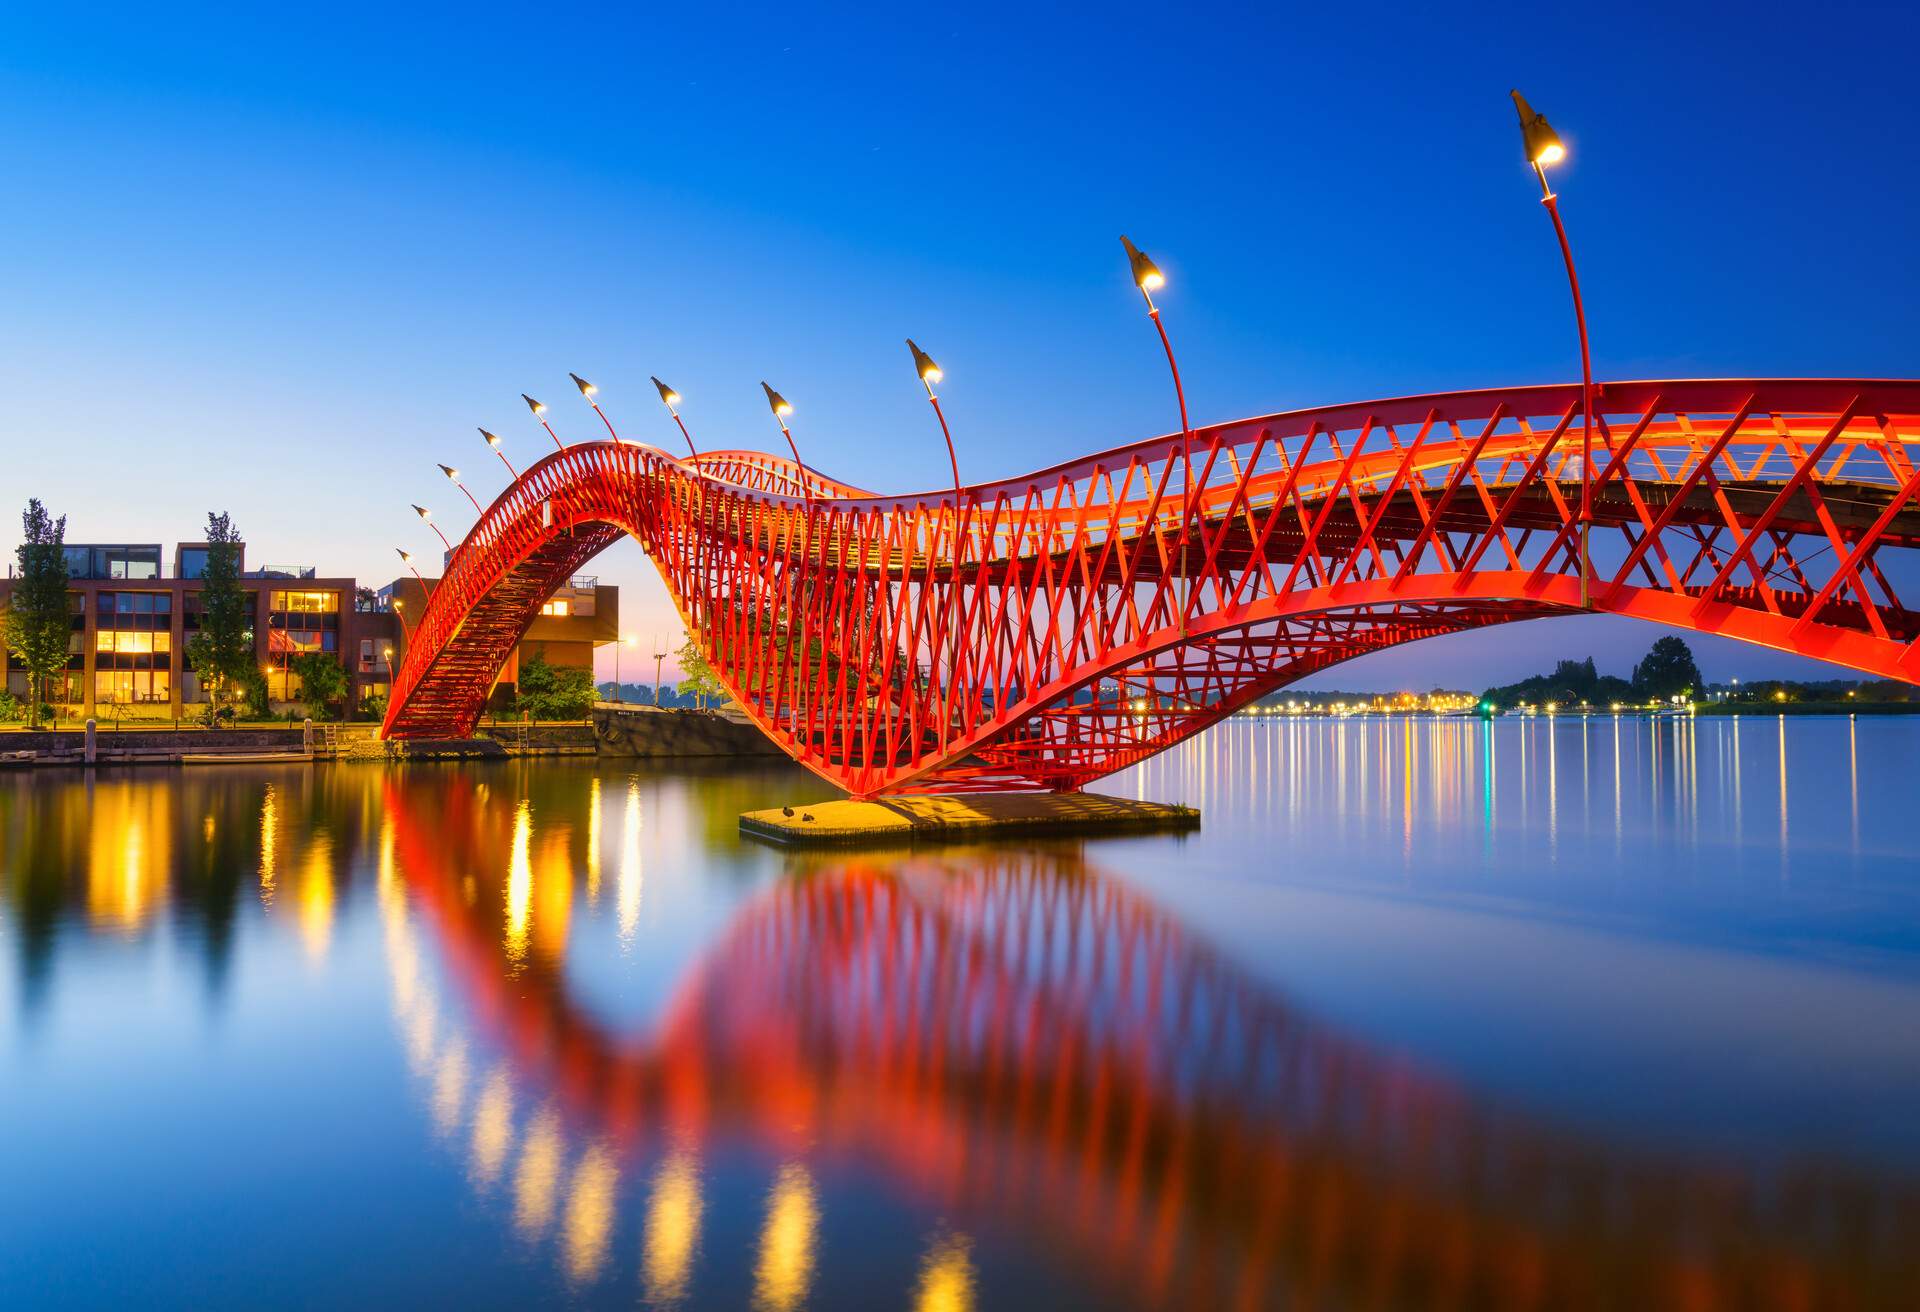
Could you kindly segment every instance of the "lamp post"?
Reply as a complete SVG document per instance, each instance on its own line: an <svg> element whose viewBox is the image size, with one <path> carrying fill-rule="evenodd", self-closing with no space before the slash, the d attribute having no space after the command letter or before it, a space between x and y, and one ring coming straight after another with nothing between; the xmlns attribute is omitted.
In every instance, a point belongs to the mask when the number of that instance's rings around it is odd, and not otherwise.
<svg viewBox="0 0 1920 1312"><path fill-rule="evenodd" d="M810 559L811 549L812 499L806 469L785 419L792 413L792 406L763 380L762 385L770 407L789 446L797 469L806 511L801 522L801 555ZM805 763L809 745L803 735L805 731L800 708L806 650L803 642L799 655L792 665L793 688L788 720L789 732L800 739L801 763ZM810 603L811 586L803 582L801 586L803 636L806 628L806 608Z"/></svg>
<svg viewBox="0 0 1920 1312"><path fill-rule="evenodd" d="M403 549L396 548L397 553L403 561L414 574L417 580L421 582L424 594L428 590L424 578L413 562L413 558L409 552Z"/></svg>
<svg viewBox="0 0 1920 1312"><path fill-rule="evenodd" d="M499 458L508 470L512 479L517 482L520 476L501 451L501 440L498 436L486 429L480 428L478 430L489 446Z"/></svg>
<svg viewBox="0 0 1920 1312"><path fill-rule="evenodd" d="M792 406L763 380L762 385L772 412L788 444L798 471L804 501L811 506L811 497L806 468L799 455L786 419L792 412Z"/></svg>
<svg viewBox="0 0 1920 1312"><path fill-rule="evenodd" d="M623 701L620 668L620 656L622 647L637 646L637 637L630 634L621 636L615 645L615 651L616 663L613 700L617 703Z"/></svg>
<svg viewBox="0 0 1920 1312"><path fill-rule="evenodd" d="M427 523L440 538L449 554L453 553L453 548L443 532L431 522L431 511L415 503L412 507L420 518Z"/></svg>
<svg viewBox="0 0 1920 1312"><path fill-rule="evenodd" d="M680 394L656 377L651 378L658 391L662 401L674 419L688 445L690 456L698 454L685 424L678 412L677 407L681 400Z"/></svg>
<svg viewBox="0 0 1920 1312"><path fill-rule="evenodd" d="M661 700L661 664L667 652L667 640L664 635L655 634L653 645L653 652L656 665L656 676L653 688L654 706L659 708Z"/></svg>
<svg viewBox="0 0 1920 1312"><path fill-rule="evenodd" d="M1518 115L1526 156L1542 187L1542 201L1551 218L1568 276L1579 341L1582 372L1582 474L1579 547L1580 567L1580 608L1589 608L1589 541L1592 518L1592 426L1595 390L1592 380L1588 332L1580 288L1570 245L1557 205L1557 198L1546 178L1545 169L1561 162L1567 154L1563 143L1545 118L1534 110L1517 90L1510 91Z"/></svg>
<svg viewBox="0 0 1920 1312"><path fill-rule="evenodd" d="M1188 520L1197 496L1191 485L1192 475L1191 452L1192 434L1182 381L1169 337L1151 293L1165 285L1164 276L1152 260L1123 234L1120 239L1128 257L1133 278L1142 295L1165 352L1176 394L1182 430L1182 460L1185 477L1185 505L1181 519L1180 568L1183 593L1179 620L1180 631L1184 636L1191 588L1186 572Z"/></svg>
<svg viewBox="0 0 1920 1312"><path fill-rule="evenodd" d="M473 495L460 480L458 470L442 463L437 465L453 485L460 489L467 497L475 509L477 517L485 512Z"/></svg>
<svg viewBox="0 0 1920 1312"><path fill-rule="evenodd" d="M611 423L597 403L597 387L571 371L569 375L582 395L589 403L602 420L613 440L618 442L619 438Z"/></svg>
<svg viewBox="0 0 1920 1312"><path fill-rule="evenodd" d="M949 455L954 487L954 550L947 611L947 618L952 644L942 736L951 729L953 697L958 685L961 644L958 627L954 620L958 603L960 558L962 550L962 491L955 450L948 425L934 387L944 376L938 364L909 338L906 342L912 356L917 374L924 386L939 423Z"/></svg>
<svg viewBox="0 0 1920 1312"><path fill-rule="evenodd" d="M547 408L544 404L523 393L523 399L527 404L533 414L547 431L559 450L563 451L567 448L551 427L545 416Z"/></svg>
<svg viewBox="0 0 1920 1312"><path fill-rule="evenodd" d="M949 428L933 385L943 380L943 372L934 360L923 351L910 338L905 340L914 360L916 372L926 390L931 404L938 419L949 455L954 484L956 514L960 505L961 488L956 455Z"/></svg>
<svg viewBox="0 0 1920 1312"><path fill-rule="evenodd" d="M396 597L391 602L393 611L399 619L403 635L410 644L412 640L412 631L408 629L405 616L403 599Z"/></svg>

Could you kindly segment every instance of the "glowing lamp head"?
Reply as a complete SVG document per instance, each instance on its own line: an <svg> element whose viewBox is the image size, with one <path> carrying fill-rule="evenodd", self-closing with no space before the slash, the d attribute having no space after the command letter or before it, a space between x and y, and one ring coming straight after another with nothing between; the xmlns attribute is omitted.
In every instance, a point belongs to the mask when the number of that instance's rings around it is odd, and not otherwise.
<svg viewBox="0 0 1920 1312"><path fill-rule="evenodd" d="M459 480L459 470L442 463L437 465L450 481L457 484Z"/></svg>
<svg viewBox="0 0 1920 1312"><path fill-rule="evenodd" d="M416 504L412 506L418 516L423 520L431 520L431 514L429 510Z"/></svg>
<svg viewBox="0 0 1920 1312"><path fill-rule="evenodd" d="M781 394L776 391L763 381L763 386L770 408L776 417L783 420L792 414L792 407Z"/></svg>
<svg viewBox="0 0 1920 1312"><path fill-rule="evenodd" d="M532 398L528 394L523 394L523 398L536 418L542 417L548 408L542 403Z"/></svg>
<svg viewBox="0 0 1920 1312"><path fill-rule="evenodd" d="M1565 158L1566 151L1563 143L1546 119L1533 109L1516 89L1510 93L1515 104L1527 157L1530 163L1543 169L1557 164Z"/></svg>
<svg viewBox="0 0 1920 1312"><path fill-rule="evenodd" d="M671 409L679 404L681 400L680 394L656 377L652 377L652 381L656 387L663 403Z"/></svg>
<svg viewBox="0 0 1920 1312"><path fill-rule="evenodd" d="M570 372L569 375L582 395L591 401L597 395L597 387L578 375Z"/></svg>
<svg viewBox="0 0 1920 1312"><path fill-rule="evenodd" d="M1120 239L1129 259L1134 280L1139 288L1148 292L1160 289L1165 284L1164 276L1151 259L1134 245L1126 236L1122 235Z"/></svg>
<svg viewBox="0 0 1920 1312"><path fill-rule="evenodd" d="M943 373L935 361L917 346L910 338L906 341L913 358L917 374L924 383L936 383L942 381Z"/></svg>
<svg viewBox="0 0 1920 1312"><path fill-rule="evenodd" d="M481 427L478 431L489 446L497 450L499 448L501 440L498 436L487 430Z"/></svg>
<svg viewBox="0 0 1920 1312"><path fill-rule="evenodd" d="M411 565L413 558L409 552L404 549L396 549L397 553L404 562Z"/></svg>

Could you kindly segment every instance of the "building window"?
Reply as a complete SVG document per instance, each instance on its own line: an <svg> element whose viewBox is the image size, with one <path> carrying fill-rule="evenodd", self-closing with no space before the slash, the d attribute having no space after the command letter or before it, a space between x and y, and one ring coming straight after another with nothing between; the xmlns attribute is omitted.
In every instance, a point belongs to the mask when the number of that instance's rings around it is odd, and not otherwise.
<svg viewBox="0 0 1920 1312"><path fill-rule="evenodd" d="M567 617L570 613L570 603L562 598L549 601L542 606L540 613L544 616Z"/></svg>
<svg viewBox="0 0 1920 1312"><path fill-rule="evenodd" d="M164 670L115 670L95 672L95 699L97 703L126 705L147 704L169 701L170 673Z"/></svg>
<svg viewBox="0 0 1920 1312"><path fill-rule="evenodd" d="M273 612L288 614L337 614L339 610L339 592L323 590L284 590L276 589L271 592L269 609Z"/></svg>

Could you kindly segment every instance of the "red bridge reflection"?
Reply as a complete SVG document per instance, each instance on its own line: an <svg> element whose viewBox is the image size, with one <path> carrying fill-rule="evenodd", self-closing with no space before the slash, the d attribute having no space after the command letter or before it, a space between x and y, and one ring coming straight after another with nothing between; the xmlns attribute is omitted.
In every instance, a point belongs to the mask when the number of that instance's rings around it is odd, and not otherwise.
<svg viewBox="0 0 1920 1312"><path fill-rule="evenodd" d="M560 953L517 934L515 904L535 894L499 853L528 858L513 812L460 779L388 781L391 867L431 926L469 1012L570 1125L624 1155L723 1135L858 1160L962 1223L1027 1235L1108 1285L1115 1300L1173 1307L1323 1306L1810 1308L1897 1305L1920 1277L1920 1196L1817 1163L1766 1177L1631 1153L1484 1107L1448 1083L1328 1031L1203 945L1146 900L1067 853L1045 850L834 861L797 871L754 901L684 979L660 1023L644 1036L614 1033L571 997Z"/></svg>

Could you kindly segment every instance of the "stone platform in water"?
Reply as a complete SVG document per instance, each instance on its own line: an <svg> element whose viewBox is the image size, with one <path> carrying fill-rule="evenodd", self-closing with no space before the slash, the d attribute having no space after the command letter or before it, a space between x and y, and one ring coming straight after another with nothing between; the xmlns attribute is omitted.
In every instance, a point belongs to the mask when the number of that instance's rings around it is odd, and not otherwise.
<svg viewBox="0 0 1920 1312"><path fill-rule="evenodd" d="M1093 794L1003 793L963 795L897 796L870 801L836 800L794 807L790 817L779 808L743 813L738 824L743 834L796 846L852 846L970 842L1018 834L1095 835L1193 830L1200 826L1200 813L1191 807Z"/></svg>

